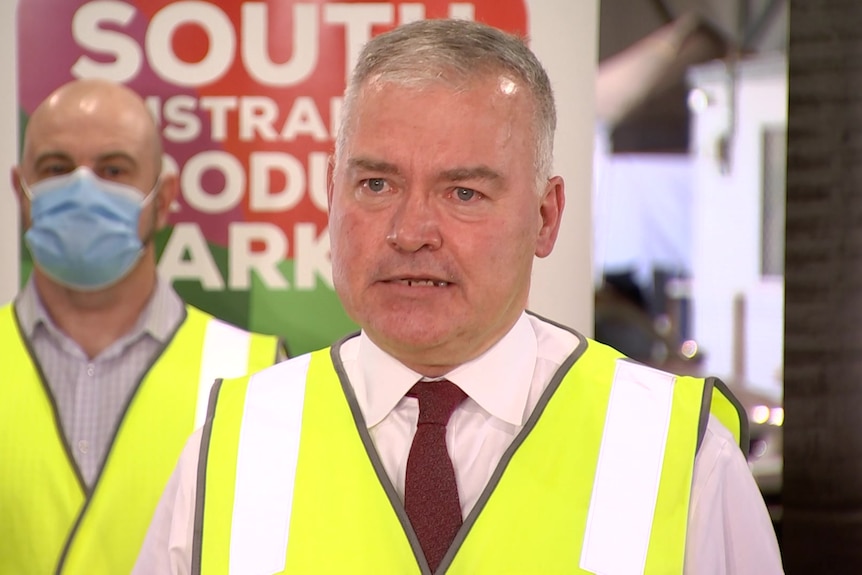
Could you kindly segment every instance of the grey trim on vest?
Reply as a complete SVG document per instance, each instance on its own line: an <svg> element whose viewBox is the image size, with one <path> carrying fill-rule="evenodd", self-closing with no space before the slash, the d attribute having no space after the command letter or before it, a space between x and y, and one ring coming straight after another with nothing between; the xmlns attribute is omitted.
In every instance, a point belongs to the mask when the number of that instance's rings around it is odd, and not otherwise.
<svg viewBox="0 0 862 575"><path fill-rule="evenodd" d="M704 439L709 419L712 399L712 395L714 384L713 378L706 378L704 381L704 387L702 395L701 408L698 425L698 434L695 452L695 456L697 455Z"/></svg>
<svg viewBox="0 0 862 575"><path fill-rule="evenodd" d="M521 430L504 453L482 493L473 508L465 519L452 544L442 560L436 573L444 574L450 566L460 548L495 489L514 455L533 430L548 404L563 380L577 360L581 357L588 347L588 341L583 335L573 329L540 316L528 311L528 314L540 320L570 332L577 337L580 342L572 352L560 366L548 384L536 406Z"/></svg>
<svg viewBox="0 0 862 575"><path fill-rule="evenodd" d="M68 461L75 475L82 493L84 493L85 498L89 496L88 489L75 459L72 449L67 440L63 431L59 415L59 410L54 397L47 383L47 379L28 338L24 332L16 310L12 305L12 317L20 338L24 345L35 369L39 377L41 385L45 394L49 401L52 410L56 433L61 441Z"/></svg>
<svg viewBox="0 0 862 575"><path fill-rule="evenodd" d="M533 429L559 385L574 363L586 350L588 343L584 336L570 328L530 313L535 317L550 324L570 332L577 337L580 343L563 363L553 377L523 428L504 454L477 502L464 521L452 544L435 572L441 574L448 569L457 552L500 480L511 458ZM331 349L331 358L354 418L356 427L380 483L388 497L414 552L415 557L423 575L432 575L417 537L399 496L385 470L372 441L352 388L349 382L340 359L340 346L347 340L359 334L352 334L336 342Z"/></svg>
<svg viewBox="0 0 862 575"><path fill-rule="evenodd" d="M273 364L278 363L282 361L291 357L290 349L289 348L286 339L280 336L276 336L276 347L275 356L273 360Z"/></svg>
<svg viewBox="0 0 862 575"><path fill-rule="evenodd" d="M185 323L188 318L188 310L184 306L181 318L174 330L165 341L161 348L155 353L150 363L146 368L130 395L121 415L114 430L110 444L111 446L107 451L103 460L100 464L100 468L99 474L94 482L93 491L97 489L106 465L114 446L114 444L125 421L129 410L140 390L141 385L147 377L155 365L161 358Z"/></svg>
<svg viewBox="0 0 862 575"><path fill-rule="evenodd" d="M340 349L344 342L358 336L358 332L348 335L333 344L330 351L331 359L354 420L355 426L379 481L384 490L412 548L419 567L423 575L428 575L432 573L422 550L417 536L407 515L402 502L383 465L369 433L364 419L340 358Z"/></svg>
<svg viewBox="0 0 862 575"><path fill-rule="evenodd" d="M210 444L213 423L219 392L224 380L220 377L214 383L210 391L206 420L202 429L198 463L192 547L191 562L191 575L200 575L201 570L204 505L206 485L206 475L208 452Z"/></svg>
<svg viewBox="0 0 862 575"><path fill-rule="evenodd" d="M739 446L745 456L748 457L750 446L750 433L748 416L745 408L723 381L715 377L707 378L712 381L714 385L731 404L736 410L738 415L740 428L739 433Z"/></svg>
<svg viewBox="0 0 862 575"><path fill-rule="evenodd" d="M99 466L99 471L96 477L91 491L84 487L85 501L77 516L74 524L68 534L57 563L55 574L60 575L63 571L66 559L91 502L94 497L102 479L108 460L115 447L115 443L128 414L130 408L140 389L141 385L149 373L162 356L184 324L188 316L187 308L183 308L182 319L154 356L152 360L133 389L119 418L112 434L108 450ZM50 399L58 427L59 435L62 439L67 456L81 485L85 486L81 473L71 453L71 449L59 424L58 411L52 395L47 385L45 376L28 341L20 332L34 364L37 368L43 386ZM15 317L20 329L16 312Z"/></svg>

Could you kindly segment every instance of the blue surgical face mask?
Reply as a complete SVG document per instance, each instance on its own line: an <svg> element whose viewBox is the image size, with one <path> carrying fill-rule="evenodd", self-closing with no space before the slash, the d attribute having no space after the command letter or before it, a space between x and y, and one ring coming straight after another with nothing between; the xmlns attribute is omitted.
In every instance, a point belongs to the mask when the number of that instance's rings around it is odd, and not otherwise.
<svg viewBox="0 0 862 575"><path fill-rule="evenodd" d="M138 234L138 223L142 208L149 203L154 195L156 187L142 200L140 191L133 187L101 179L86 167L80 167L72 172L40 181L30 187L22 179L22 188L31 201L31 227L23 237L38 267L47 275L59 283L77 290L90 291L109 287L128 275L143 254L144 248Z"/></svg>

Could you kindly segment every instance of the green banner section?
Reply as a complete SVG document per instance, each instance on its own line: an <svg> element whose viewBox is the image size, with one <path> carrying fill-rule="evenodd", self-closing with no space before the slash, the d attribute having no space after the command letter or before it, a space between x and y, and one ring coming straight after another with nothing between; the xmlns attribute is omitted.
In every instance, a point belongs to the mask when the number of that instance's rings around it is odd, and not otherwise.
<svg viewBox="0 0 862 575"><path fill-rule="evenodd" d="M294 356L327 346L341 337L358 329L355 323L348 318L334 291L319 279L313 290L272 290L264 286L257 277L253 277L250 290L226 290L212 291L203 289L199 282L178 280L173 284L180 296L188 303L231 323L253 331L281 336L287 344L290 355ZM208 242L208 247L222 277L228 277L228 253L225 247ZM156 239L157 253L160 255L169 237L172 227L158 233ZM286 260L279 264L279 270L286 277L293 277L293 261Z"/></svg>

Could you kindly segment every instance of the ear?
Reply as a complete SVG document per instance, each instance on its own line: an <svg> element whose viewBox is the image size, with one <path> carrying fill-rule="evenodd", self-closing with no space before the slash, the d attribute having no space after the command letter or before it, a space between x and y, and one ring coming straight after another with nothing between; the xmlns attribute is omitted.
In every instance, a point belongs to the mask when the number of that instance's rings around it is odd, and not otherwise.
<svg viewBox="0 0 862 575"><path fill-rule="evenodd" d="M334 185L334 177L335 163L334 156L330 154L328 159L327 166L327 173L326 171L327 179L327 213L331 210Z"/></svg>
<svg viewBox="0 0 862 575"><path fill-rule="evenodd" d="M561 176L554 176L548 180L541 197L539 206L540 226L537 242L535 255L542 258L547 256L552 252L558 234L565 202L564 182Z"/></svg>
<svg viewBox="0 0 862 575"><path fill-rule="evenodd" d="M31 203L30 199L24 191L24 184L25 180L20 166L14 166L10 173L12 187L17 198L20 210L21 224L26 230L31 226Z"/></svg>
<svg viewBox="0 0 862 575"><path fill-rule="evenodd" d="M14 166L10 172L10 177L13 189L19 201L19 205L23 206L23 202L27 199L23 189L21 172L19 166Z"/></svg>
<svg viewBox="0 0 862 575"><path fill-rule="evenodd" d="M156 193L154 200L157 204L157 214L156 229L162 229L167 225L172 205L177 198L179 187L177 175L173 172L162 172L159 182L159 188Z"/></svg>

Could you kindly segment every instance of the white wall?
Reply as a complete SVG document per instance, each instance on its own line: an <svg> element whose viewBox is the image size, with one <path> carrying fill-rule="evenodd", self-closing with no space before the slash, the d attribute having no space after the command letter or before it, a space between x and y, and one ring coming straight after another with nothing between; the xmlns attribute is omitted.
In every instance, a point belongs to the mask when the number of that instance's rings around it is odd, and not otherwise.
<svg viewBox="0 0 862 575"><path fill-rule="evenodd" d="M740 293L748 298L746 363L745 378L748 387L770 394L780 394L781 351L783 346L783 284L780 278L764 278L760 276L761 224L762 147L763 130L768 127L786 127L787 105L786 59L781 54L772 54L741 63L738 70L736 131L731 149L729 173L722 173L719 158L719 139L731 126L730 102L732 94L727 69L723 63L714 63L694 69L690 75L691 85L709 97L709 105L693 116L692 150L695 164L695 198L693 208L693 326L695 338L707 354L706 372L729 379L733 372L733 300Z"/></svg>
<svg viewBox="0 0 862 575"><path fill-rule="evenodd" d="M530 35L532 47L546 66L553 82L559 109L559 125L556 142L557 172L565 177L568 194L563 226L555 253L537 263L531 295L531 309L588 333L592 334L591 224L590 189L593 123L593 86L597 48L598 0L528 0L531 28ZM0 301L6 302L14 296L18 282L18 207L8 181L8 170L17 160L17 102L15 36L15 1L0 2L0 87L0 168L5 178L0 200L0 288Z"/></svg>
<svg viewBox="0 0 862 575"><path fill-rule="evenodd" d="M16 69L15 1L0 2L0 87L0 137L0 271L0 304L11 300L17 290L18 282L18 208L9 177L9 171L17 158L17 92Z"/></svg>
<svg viewBox="0 0 862 575"><path fill-rule="evenodd" d="M577 329L586 335L593 334L592 211L591 200L594 117L594 83L596 67L598 34L598 0L535 0L527 3L531 6L532 47L546 67L553 83L558 109L558 130L555 144L556 170L565 178L567 197L563 224L555 251L546 259L536 261L530 306L536 312Z"/></svg>

